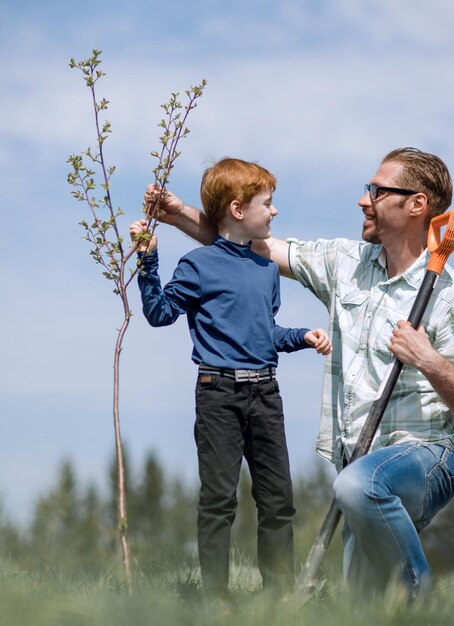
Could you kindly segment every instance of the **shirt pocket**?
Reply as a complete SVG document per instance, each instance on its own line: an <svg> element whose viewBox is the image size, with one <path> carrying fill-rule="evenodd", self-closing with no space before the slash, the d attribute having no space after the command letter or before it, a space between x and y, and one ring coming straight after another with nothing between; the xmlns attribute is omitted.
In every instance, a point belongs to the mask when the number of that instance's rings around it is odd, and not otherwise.
<svg viewBox="0 0 454 626"><path fill-rule="evenodd" d="M361 315L365 310L369 296L368 292L357 289L350 284L339 282L336 288L337 312L337 317L339 328L343 331L350 331L359 320Z"/></svg>
<svg viewBox="0 0 454 626"><path fill-rule="evenodd" d="M388 361L392 357L392 353L389 350L388 345L389 345L393 330L396 327L399 320L406 320L407 316L397 311L389 311L383 324L379 330L378 329L377 337L373 345L374 350L379 353L382 357L386 357Z"/></svg>
<svg viewBox="0 0 454 626"><path fill-rule="evenodd" d="M399 320L407 320L409 315L396 311L389 311L385 322L379 330L376 339L372 342L374 350L378 357L383 363L388 364L392 360L394 356L388 348L394 327L396 327ZM396 383L396 390L404 390L407 397L411 392L424 393L433 391L430 384L417 368L404 365Z"/></svg>

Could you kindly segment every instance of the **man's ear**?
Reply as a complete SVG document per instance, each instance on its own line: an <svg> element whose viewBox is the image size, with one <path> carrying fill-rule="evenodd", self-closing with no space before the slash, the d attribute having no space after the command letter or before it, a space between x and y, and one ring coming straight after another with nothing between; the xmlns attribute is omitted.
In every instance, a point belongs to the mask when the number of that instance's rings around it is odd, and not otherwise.
<svg viewBox="0 0 454 626"><path fill-rule="evenodd" d="M237 220L242 220L244 216L244 210L243 206L241 202L237 200L232 200L229 206L229 211L232 217Z"/></svg>
<svg viewBox="0 0 454 626"><path fill-rule="evenodd" d="M429 205L427 196L423 193L418 193L412 196L412 205L410 210L410 214L414 216L419 216L423 214L427 214L429 210Z"/></svg>

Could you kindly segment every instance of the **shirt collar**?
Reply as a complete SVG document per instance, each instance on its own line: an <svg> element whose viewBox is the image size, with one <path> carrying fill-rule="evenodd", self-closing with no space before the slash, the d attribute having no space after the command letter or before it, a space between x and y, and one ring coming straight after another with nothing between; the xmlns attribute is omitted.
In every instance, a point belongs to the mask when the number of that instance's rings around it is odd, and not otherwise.
<svg viewBox="0 0 454 626"><path fill-rule="evenodd" d="M371 262L377 262L382 268L386 270L386 259L384 249L382 245L379 245L373 244L373 248L371 252L369 257Z"/></svg>
<svg viewBox="0 0 454 626"><path fill-rule="evenodd" d="M407 283L415 288L419 288L423 275L425 271L428 260L429 253L426 248L421 254L409 268L403 273L401 277L407 281Z"/></svg>
<svg viewBox="0 0 454 626"><path fill-rule="evenodd" d="M398 280L404 280L411 286L415 288L419 288L428 260L428 252L426 248L408 269L400 275L388 280L394 282ZM370 260L378 263L386 272L386 257L384 249L382 245L376 245L370 256Z"/></svg>
<svg viewBox="0 0 454 626"><path fill-rule="evenodd" d="M248 242L247 244L239 244L228 240L218 235L214 241L213 245L222 249L229 254L236 257L245 258L250 257L251 253L251 248L252 242Z"/></svg>

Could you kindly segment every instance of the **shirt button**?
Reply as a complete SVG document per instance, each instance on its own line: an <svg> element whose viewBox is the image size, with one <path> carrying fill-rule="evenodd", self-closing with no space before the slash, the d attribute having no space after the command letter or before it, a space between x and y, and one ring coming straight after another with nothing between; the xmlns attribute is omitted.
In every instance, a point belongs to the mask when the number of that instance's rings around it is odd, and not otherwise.
<svg viewBox="0 0 454 626"><path fill-rule="evenodd" d="M370 318L372 317L372 313L370 312L369 311L367 315L369 319Z"/></svg>
<svg viewBox="0 0 454 626"><path fill-rule="evenodd" d="M366 348L366 344L361 344L360 347L361 350L365 350Z"/></svg>

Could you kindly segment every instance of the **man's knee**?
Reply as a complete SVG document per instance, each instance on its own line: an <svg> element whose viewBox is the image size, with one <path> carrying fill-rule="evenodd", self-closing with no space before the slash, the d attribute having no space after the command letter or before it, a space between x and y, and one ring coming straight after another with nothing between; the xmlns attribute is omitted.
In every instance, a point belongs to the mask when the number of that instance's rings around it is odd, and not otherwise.
<svg viewBox="0 0 454 626"><path fill-rule="evenodd" d="M368 497L367 479L362 472L356 470L353 466L349 466L339 473L334 482L333 486L334 498L339 509L343 512L355 510L358 511L364 510Z"/></svg>

